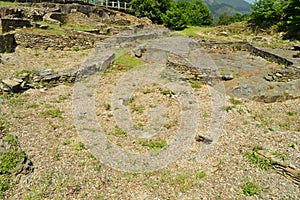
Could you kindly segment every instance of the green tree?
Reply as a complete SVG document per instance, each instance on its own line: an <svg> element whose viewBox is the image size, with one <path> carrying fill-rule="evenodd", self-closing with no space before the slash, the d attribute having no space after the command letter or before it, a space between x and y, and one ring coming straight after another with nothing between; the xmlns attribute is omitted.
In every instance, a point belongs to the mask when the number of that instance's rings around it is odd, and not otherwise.
<svg viewBox="0 0 300 200"><path fill-rule="evenodd" d="M154 23L158 24L162 24L163 22L162 17L171 7L174 2L172 1L174 0L132 0L130 3L130 14L132 14L138 17L148 17Z"/></svg>
<svg viewBox="0 0 300 200"><path fill-rule="evenodd" d="M188 25L197 26L207 25L211 25L212 23L212 18L210 15L210 11L207 6L204 5L202 1L203 0L194 0L191 2L180 2L178 3L178 7L179 7L186 17L188 21Z"/></svg>
<svg viewBox="0 0 300 200"><path fill-rule="evenodd" d="M163 20L164 25L171 29L176 30L181 30L187 27L188 21L186 17L180 8L175 4L168 10L167 10L166 14L164 14L162 18Z"/></svg>
<svg viewBox="0 0 300 200"><path fill-rule="evenodd" d="M218 23L216 24L221 25L229 25L230 23L230 16L226 13L224 13L220 15L218 21Z"/></svg>
<svg viewBox="0 0 300 200"><path fill-rule="evenodd" d="M250 15L245 14L243 15L239 13L235 13L234 15L230 16L226 13L222 13L224 14L221 14L218 20L218 25L227 25L237 22L245 21L248 20L249 16Z"/></svg>
<svg viewBox="0 0 300 200"><path fill-rule="evenodd" d="M284 10L286 6L287 5L285 0L258 0L258 1L254 3L251 15L251 19L250 21L252 24L261 28L269 28L275 25L277 25L279 29L283 27L284 27L283 21L284 23L285 14Z"/></svg>
<svg viewBox="0 0 300 200"><path fill-rule="evenodd" d="M288 37L293 37L297 39L300 39L300 0L290 0L288 3L288 4L284 10L285 14L286 12L286 18L287 28L288 34L287 32Z"/></svg>

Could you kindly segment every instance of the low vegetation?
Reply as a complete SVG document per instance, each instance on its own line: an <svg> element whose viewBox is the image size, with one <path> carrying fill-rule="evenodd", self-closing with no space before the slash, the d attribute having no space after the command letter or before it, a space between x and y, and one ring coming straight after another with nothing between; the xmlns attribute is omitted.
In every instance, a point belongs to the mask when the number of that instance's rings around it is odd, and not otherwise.
<svg viewBox="0 0 300 200"><path fill-rule="evenodd" d="M260 194L261 191L263 191L263 189L258 183L249 181L247 182L243 185L243 189L242 190L244 195L248 196L252 196Z"/></svg>

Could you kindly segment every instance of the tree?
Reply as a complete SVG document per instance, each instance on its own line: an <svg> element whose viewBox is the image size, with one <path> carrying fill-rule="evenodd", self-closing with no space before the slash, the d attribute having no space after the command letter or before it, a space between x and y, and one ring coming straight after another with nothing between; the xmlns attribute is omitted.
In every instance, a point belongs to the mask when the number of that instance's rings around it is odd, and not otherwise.
<svg viewBox="0 0 300 200"><path fill-rule="evenodd" d="M234 15L230 16L226 13L222 13L224 14L221 14L218 21L218 25L227 25L237 22L245 21L248 20L249 15L246 14L242 15L239 13L235 13Z"/></svg>
<svg viewBox="0 0 300 200"><path fill-rule="evenodd" d="M285 25L281 22L284 22L285 14L284 10L286 6L286 1L284 0L258 0L258 1L254 3L251 15L251 19L250 21L252 24L261 28L269 28L275 25L279 26L279 29Z"/></svg>
<svg viewBox="0 0 300 200"><path fill-rule="evenodd" d="M202 1L203 0L194 0L191 2L178 2L177 5L186 17L188 21L188 25L196 26L211 25L212 23L212 18L210 15L210 11L207 6L204 5Z"/></svg>
<svg viewBox="0 0 300 200"><path fill-rule="evenodd" d="M174 2L172 1L174 0L132 0L130 3L130 13L138 17L148 17L154 23L158 24L162 24L163 23L162 16L164 14L169 10Z"/></svg>
<svg viewBox="0 0 300 200"><path fill-rule="evenodd" d="M195 0L191 2L183 1L173 4L171 8L165 13L167 14L163 14L163 21L166 26L172 29L178 30L183 29L189 25L194 26L212 25L212 18L210 15L210 10L203 4L201 0Z"/></svg>
<svg viewBox="0 0 300 200"><path fill-rule="evenodd" d="M230 23L230 16L226 13L224 13L220 15L218 21L218 23L216 24L221 25L229 25Z"/></svg>
<svg viewBox="0 0 300 200"><path fill-rule="evenodd" d="M287 32L288 37L293 37L297 39L300 39L300 0L290 0L284 11L286 14L286 20L287 28L288 34Z"/></svg>
<svg viewBox="0 0 300 200"><path fill-rule="evenodd" d="M188 21L186 17L182 11L183 10L179 9L177 5L175 4L168 10L167 10L166 14L164 14L162 18L164 25L171 29L176 30L181 30L187 27Z"/></svg>

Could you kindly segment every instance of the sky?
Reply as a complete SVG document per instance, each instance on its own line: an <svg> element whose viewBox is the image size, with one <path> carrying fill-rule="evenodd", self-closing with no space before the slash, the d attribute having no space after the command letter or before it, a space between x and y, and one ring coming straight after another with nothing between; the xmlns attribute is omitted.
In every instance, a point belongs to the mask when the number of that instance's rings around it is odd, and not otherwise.
<svg viewBox="0 0 300 200"><path fill-rule="evenodd" d="M244 0L249 3L252 3L256 0Z"/></svg>

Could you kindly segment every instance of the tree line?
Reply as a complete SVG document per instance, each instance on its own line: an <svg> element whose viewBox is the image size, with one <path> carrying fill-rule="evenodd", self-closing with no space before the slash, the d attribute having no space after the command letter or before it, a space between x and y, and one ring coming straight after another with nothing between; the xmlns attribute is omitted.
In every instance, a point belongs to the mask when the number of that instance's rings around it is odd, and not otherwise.
<svg viewBox="0 0 300 200"><path fill-rule="evenodd" d="M205 26L213 24L213 20L210 14L208 7L204 4L202 0L127 0L130 4L131 8L130 13L138 17L147 17L157 24L163 24L168 27L175 30L180 30L185 28L188 26ZM300 24L300 0L257 0L252 6L251 15L242 15L238 13L231 16L225 13L220 16L217 22L218 25L226 25L241 21L246 21L255 29L267 29L271 28L274 30L287 32L287 37L292 37L299 38Z"/></svg>

